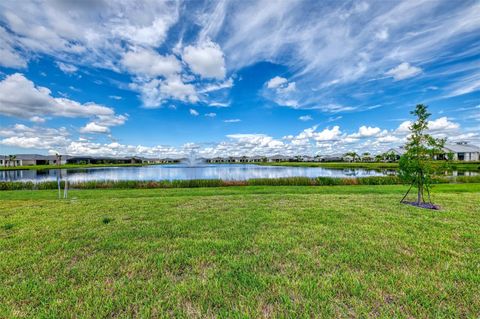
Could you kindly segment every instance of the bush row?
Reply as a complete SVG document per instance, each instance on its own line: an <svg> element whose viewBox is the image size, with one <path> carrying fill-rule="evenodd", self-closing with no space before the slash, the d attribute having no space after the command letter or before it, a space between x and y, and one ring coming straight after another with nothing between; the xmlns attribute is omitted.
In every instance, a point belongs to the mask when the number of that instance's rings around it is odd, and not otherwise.
<svg viewBox="0 0 480 319"><path fill-rule="evenodd" d="M277 178L267 178L251 179L247 181L225 181L217 179L191 180L155 181L92 181L69 183L69 188L76 189L110 189L173 188L217 187L232 186L320 186L347 185L389 185L402 184L401 180L396 176L376 176L374 177L344 178L320 177L315 178L301 177ZM0 182L0 190L30 190L57 189L58 185L56 181L48 181L39 183L27 182ZM438 177L434 178L434 183L480 183L480 175L478 176ZM63 180L60 187L64 188Z"/></svg>

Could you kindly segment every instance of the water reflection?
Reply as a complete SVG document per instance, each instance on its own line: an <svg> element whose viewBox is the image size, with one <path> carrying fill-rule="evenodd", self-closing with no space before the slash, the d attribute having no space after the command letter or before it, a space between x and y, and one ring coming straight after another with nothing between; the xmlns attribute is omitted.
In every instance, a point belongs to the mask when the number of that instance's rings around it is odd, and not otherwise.
<svg viewBox="0 0 480 319"><path fill-rule="evenodd" d="M94 168L35 170L22 170L0 171L0 181L49 181L56 180L59 173L63 177L67 176L70 182L98 180L178 180L205 179L240 180L245 180L253 178L269 178L296 177L300 176L307 177L352 177L392 175L396 172L392 170L378 171L358 168L338 169L315 167L262 166L246 164L226 164L195 166L190 166L179 164L172 165L160 165L137 167L110 167Z"/></svg>

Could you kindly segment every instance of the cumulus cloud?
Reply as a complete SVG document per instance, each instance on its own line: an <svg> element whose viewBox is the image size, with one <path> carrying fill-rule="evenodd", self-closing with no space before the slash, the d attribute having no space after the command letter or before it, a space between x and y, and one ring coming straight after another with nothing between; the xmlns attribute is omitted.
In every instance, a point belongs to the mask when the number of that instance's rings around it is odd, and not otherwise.
<svg viewBox="0 0 480 319"><path fill-rule="evenodd" d="M185 84L180 77L176 76L175 77L171 77L165 80L155 79L148 81L142 81L131 83L130 88L139 92L144 106L147 108L156 108L161 106L167 99L176 99L184 102L195 103L200 101L194 86L191 84Z"/></svg>
<svg viewBox="0 0 480 319"><path fill-rule="evenodd" d="M80 132L83 133L107 133L110 131L108 127L100 125L94 122L90 122L85 126L80 129Z"/></svg>
<svg viewBox="0 0 480 319"><path fill-rule="evenodd" d="M397 81L413 77L421 73L422 69L418 67L413 66L406 62L404 62L399 65L387 71L386 74L387 75L392 77Z"/></svg>
<svg viewBox="0 0 480 319"><path fill-rule="evenodd" d="M269 80L266 84L267 88L272 89L278 88L280 86L287 83L288 81L287 79L279 76L275 76L275 77Z"/></svg>
<svg viewBox="0 0 480 319"><path fill-rule="evenodd" d="M0 128L0 137L5 137L0 140L0 144L3 145L17 147L48 150L54 147L65 147L70 142L69 137L69 133L65 127L58 128L60 129L36 127L29 127L21 124L17 124L13 126L3 129Z"/></svg>
<svg viewBox="0 0 480 319"><path fill-rule="evenodd" d="M23 75L19 73L15 73L6 77L0 84L0 114L8 116L26 119L39 123L45 121L44 116L67 117L71 118L80 117L95 118L106 126L122 125L127 119L125 115L116 115L114 109L91 102L82 104L73 100L65 98L56 98L51 95L51 91L45 87L37 86Z"/></svg>
<svg viewBox="0 0 480 319"><path fill-rule="evenodd" d="M150 49L138 48L134 51L130 51L124 54L121 63L129 72L138 75L153 77L161 76L168 77L181 72L181 63L172 55L163 56Z"/></svg>
<svg viewBox="0 0 480 319"><path fill-rule="evenodd" d="M198 116L199 114L199 112L197 110L193 109L189 109L189 111L190 115L194 116Z"/></svg>
<svg viewBox="0 0 480 319"><path fill-rule="evenodd" d="M218 143L206 146L187 143L180 147L160 146L127 145L116 142L108 143L101 143L84 139L71 139L68 130L62 127L58 129L38 127L30 127L20 124L10 127L0 127L0 144L5 145L48 150L53 150L74 155L130 156L173 157L183 157L189 154L194 149L201 156L207 157L222 156L250 156L255 155L268 156L279 154L292 156L306 154L342 154L348 151L367 152L377 154L404 143L409 133L396 129L389 130L362 125L353 134L343 130L338 126L320 128L316 126L306 128L298 134L277 138L264 134L239 133L226 135L227 139ZM434 130L430 132L435 135L448 133L449 140L453 141L465 139L478 141L479 134L475 132L461 132L459 127L447 119L432 120ZM101 128L101 124L91 122L82 129L83 133L103 133L108 127ZM224 121L230 123L238 122L236 118ZM195 110L191 109L193 115L200 114ZM438 131L442 126L444 130Z"/></svg>
<svg viewBox="0 0 480 319"><path fill-rule="evenodd" d="M428 130L433 133L442 132L446 132L459 129L460 125L457 123L451 121L446 117L442 117L435 120L428 121ZM406 134L410 132L410 126L414 123L408 120L402 122L395 131L398 134Z"/></svg>
<svg viewBox="0 0 480 319"><path fill-rule="evenodd" d="M455 130L459 128L459 124L451 121L449 121L447 117L442 117L435 120L432 120L428 122L428 129L431 131L448 131Z"/></svg>
<svg viewBox="0 0 480 319"><path fill-rule="evenodd" d="M381 131L381 129L377 127L363 126L361 126L358 131L359 132L349 135L349 137L358 138L375 136L379 134Z"/></svg>
<svg viewBox="0 0 480 319"><path fill-rule="evenodd" d="M242 121L239 119L228 119L223 121L226 123L237 123Z"/></svg>
<svg viewBox="0 0 480 319"><path fill-rule="evenodd" d="M212 118L216 117L217 114L213 112L209 112L211 113L206 113L205 116L208 117Z"/></svg>
<svg viewBox="0 0 480 319"><path fill-rule="evenodd" d="M264 92L264 96L272 100L279 105L288 107L297 108L299 105L297 98L296 89L296 82L290 82L285 78L276 76L265 83L266 90Z"/></svg>
<svg viewBox="0 0 480 319"><path fill-rule="evenodd" d="M205 78L209 78L224 79L226 72L224 54L219 45L210 40L206 40L203 42L199 43L194 46L189 45L184 49L182 57L183 59L188 65L193 72Z"/></svg>

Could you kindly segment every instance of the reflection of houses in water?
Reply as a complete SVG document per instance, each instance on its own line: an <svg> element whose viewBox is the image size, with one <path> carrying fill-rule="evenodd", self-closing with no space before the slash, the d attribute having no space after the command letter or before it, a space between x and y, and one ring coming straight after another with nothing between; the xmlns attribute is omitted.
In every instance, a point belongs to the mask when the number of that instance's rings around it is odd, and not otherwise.
<svg viewBox="0 0 480 319"><path fill-rule="evenodd" d="M61 176L65 176L67 170L63 169L62 170L54 169L50 169L46 170L6 170L0 171L0 181L38 181L55 180L60 172L58 171L62 171Z"/></svg>

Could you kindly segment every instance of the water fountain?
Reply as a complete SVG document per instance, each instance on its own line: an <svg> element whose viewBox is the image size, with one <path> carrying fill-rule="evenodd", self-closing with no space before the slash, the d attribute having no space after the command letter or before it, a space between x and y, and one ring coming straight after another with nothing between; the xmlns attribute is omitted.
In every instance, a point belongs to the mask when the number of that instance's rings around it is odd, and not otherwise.
<svg viewBox="0 0 480 319"><path fill-rule="evenodd" d="M202 166L200 165L205 163L198 157L198 152L195 150L191 150L188 154L186 158L182 159L181 163L185 165L191 167L193 167Z"/></svg>

